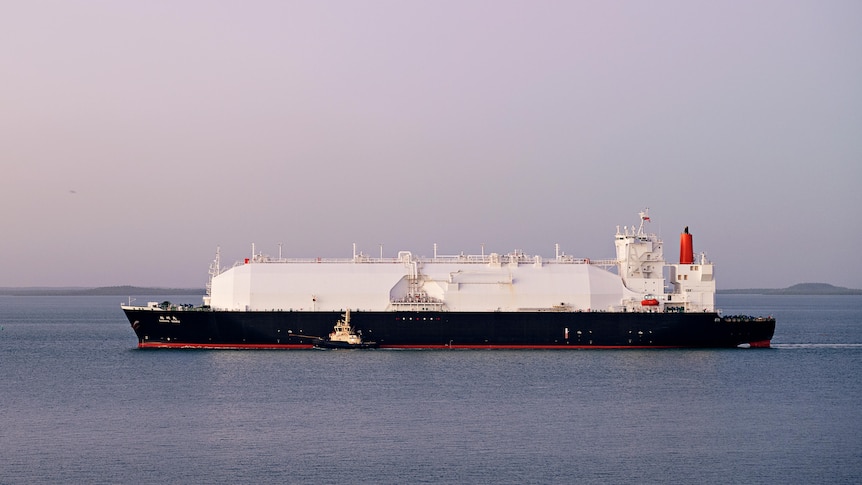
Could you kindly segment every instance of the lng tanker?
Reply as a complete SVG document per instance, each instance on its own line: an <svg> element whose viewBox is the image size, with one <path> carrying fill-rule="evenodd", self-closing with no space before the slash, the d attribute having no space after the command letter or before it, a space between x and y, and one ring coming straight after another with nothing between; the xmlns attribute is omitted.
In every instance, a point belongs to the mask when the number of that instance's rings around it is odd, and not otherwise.
<svg viewBox="0 0 862 485"><path fill-rule="evenodd" d="M606 260L575 258L559 251L550 259L521 252L444 255L422 258L403 250L393 258L375 258L355 251L350 259L291 259L255 253L226 269L221 267L219 250L211 268L207 292L200 306L153 302L143 306L122 305L141 348L274 349L343 348L492 348L521 349L769 347L776 325L773 317L723 316L715 308L714 267L702 252L696 259L688 227L681 233L679 263L666 263L662 239L646 230L651 218L643 211L638 225L618 227L615 235L616 259Z"/></svg>

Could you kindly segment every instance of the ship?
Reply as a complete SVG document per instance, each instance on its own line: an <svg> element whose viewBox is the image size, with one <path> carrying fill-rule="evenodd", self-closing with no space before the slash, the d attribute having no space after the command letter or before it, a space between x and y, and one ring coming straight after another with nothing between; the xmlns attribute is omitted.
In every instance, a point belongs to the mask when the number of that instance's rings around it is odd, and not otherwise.
<svg viewBox="0 0 862 485"><path fill-rule="evenodd" d="M533 256L518 250L505 253L470 254L440 255L435 243L433 257L418 257L410 251L399 251L395 257L372 257L353 248L353 257L296 259L270 256L256 251L227 268L222 268L219 248L210 269L206 292L200 305L148 302L146 306L121 305L141 348L256 349L308 349L324 347L415 349L581 349L770 347L777 321L771 316L725 315L715 307L716 282L713 263L702 253L695 257L692 235L687 225L680 235L679 261L672 263L665 260L663 240L648 230L651 219L645 209L636 224L615 228L615 259L593 260L566 255L557 243L554 257ZM338 333L363 337L352 344L331 338Z"/></svg>

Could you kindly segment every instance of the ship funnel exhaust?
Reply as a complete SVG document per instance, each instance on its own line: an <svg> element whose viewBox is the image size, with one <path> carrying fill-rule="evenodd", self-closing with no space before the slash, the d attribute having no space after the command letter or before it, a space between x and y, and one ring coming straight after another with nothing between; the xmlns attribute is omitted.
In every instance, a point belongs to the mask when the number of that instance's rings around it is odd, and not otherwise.
<svg viewBox="0 0 862 485"><path fill-rule="evenodd" d="M680 238L680 264L692 264L694 260L693 247L692 240L692 236L689 232L688 226L686 226L683 233L681 233Z"/></svg>

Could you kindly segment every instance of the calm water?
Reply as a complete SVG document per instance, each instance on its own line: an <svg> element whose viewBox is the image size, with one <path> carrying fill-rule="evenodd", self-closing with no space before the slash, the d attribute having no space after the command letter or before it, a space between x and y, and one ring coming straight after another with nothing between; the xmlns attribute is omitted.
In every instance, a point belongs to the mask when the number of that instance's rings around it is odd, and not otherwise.
<svg viewBox="0 0 862 485"><path fill-rule="evenodd" d="M121 313L118 297L0 297L0 483L68 482L133 483L860 483L862 472L862 297L718 296L725 313L774 314L779 320L772 350L526 351L241 351L137 350L135 337ZM198 303L189 297L138 297L138 301L167 299Z"/></svg>

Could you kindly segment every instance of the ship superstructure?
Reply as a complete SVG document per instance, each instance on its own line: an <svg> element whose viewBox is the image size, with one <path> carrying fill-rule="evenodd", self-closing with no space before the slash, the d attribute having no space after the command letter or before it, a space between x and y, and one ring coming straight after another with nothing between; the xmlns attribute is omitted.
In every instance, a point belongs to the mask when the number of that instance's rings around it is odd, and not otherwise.
<svg viewBox="0 0 862 485"><path fill-rule="evenodd" d="M394 258L376 258L359 253L348 259L285 259L256 254L225 271L213 273L206 303L215 310L236 311L276 310L281 311L415 311L508 312L531 311L663 311L667 305L683 311L713 311L715 287L711 264L704 261L698 264L667 264L663 257L662 242L657 235L645 231L644 224L649 221L648 213L642 211L640 227L618 229L615 238L617 258L613 260L591 260L558 253L552 259L527 255L519 251L502 254L444 256L435 254L432 258L418 258L408 251L402 251ZM641 302L648 297L658 298L659 307L643 309ZM670 273L671 285L665 288L665 269Z"/></svg>

